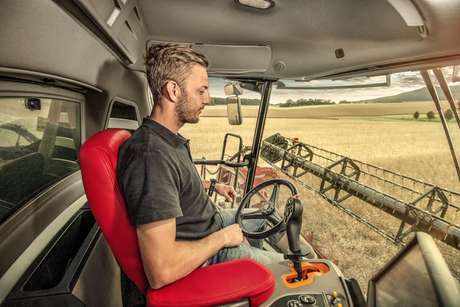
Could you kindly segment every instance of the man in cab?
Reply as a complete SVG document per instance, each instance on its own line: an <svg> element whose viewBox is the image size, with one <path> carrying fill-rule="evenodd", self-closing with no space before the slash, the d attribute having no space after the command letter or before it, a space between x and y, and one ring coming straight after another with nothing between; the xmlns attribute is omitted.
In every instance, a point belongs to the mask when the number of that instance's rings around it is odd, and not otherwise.
<svg viewBox="0 0 460 307"><path fill-rule="evenodd" d="M240 258L250 258L264 264L283 260L283 254L266 251L250 245L243 235L239 225L235 223L235 210L217 209L205 191L209 183L202 181L193 163L188 140L179 134L179 130L186 124L198 123L201 112L210 102L207 67L208 63L204 56L189 48L173 45L154 45L147 50L146 67L149 85L154 99L154 104L151 114L120 149L117 174L119 185L125 200L130 221L136 228L144 268L151 287L157 289L173 282L187 275L200 266L213 264ZM235 195L233 188L228 185L216 184L215 191L230 201ZM253 220L248 222L248 229L257 229L262 226L261 221Z"/></svg>

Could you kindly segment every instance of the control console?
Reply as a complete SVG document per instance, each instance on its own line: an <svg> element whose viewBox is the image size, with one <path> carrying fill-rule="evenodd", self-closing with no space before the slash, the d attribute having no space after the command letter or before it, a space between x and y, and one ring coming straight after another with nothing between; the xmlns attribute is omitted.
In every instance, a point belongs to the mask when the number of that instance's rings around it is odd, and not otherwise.
<svg viewBox="0 0 460 307"><path fill-rule="evenodd" d="M351 300L342 274L336 266L331 262L327 260L313 260L305 261L299 245L300 232L302 223L302 216L303 208L299 198L291 197L288 201L285 208L284 217L290 252L285 254L286 261L268 265L276 279L276 285L275 292L269 300L263 305L274 306L300 307L304 306L319 307L348 307Z"/></svg>
<svg viewBox="0 0 460 307"><path fill-rule="evenodd" d="M275 292L269 300L263 304L265 306L302 307L348 307L352 306L350 294L346 285L346 281L339 269L329 260L312 259L307 262L302 261L302 280L296 280L297 273L291 261L287 260L283 262L272 264L268 266L275 276L276 284Z"/></svg>
<svg viewBox="0 0 460 307"><path fill-rule="evenodd" d="M278 298L273 304L273 306L299 307L333 307L331 306L337 307L346 306L348 305L343 303L341 298L337 296L335 298L330 294L326 294L303 294L287 295L283 297Z"/></svg>

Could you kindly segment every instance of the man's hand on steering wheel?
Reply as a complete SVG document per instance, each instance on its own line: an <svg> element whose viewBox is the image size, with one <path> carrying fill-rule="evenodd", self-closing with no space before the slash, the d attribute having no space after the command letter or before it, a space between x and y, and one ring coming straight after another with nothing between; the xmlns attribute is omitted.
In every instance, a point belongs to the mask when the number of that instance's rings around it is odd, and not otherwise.
<svg viewBox="0 0 460 307"><path fill-rule="evenodd" d="M215 187L215 191L220 195L224 197L226 201L232 202L236 195L236 193L233 187L232 186L220 183L217 183Z"/></svg>

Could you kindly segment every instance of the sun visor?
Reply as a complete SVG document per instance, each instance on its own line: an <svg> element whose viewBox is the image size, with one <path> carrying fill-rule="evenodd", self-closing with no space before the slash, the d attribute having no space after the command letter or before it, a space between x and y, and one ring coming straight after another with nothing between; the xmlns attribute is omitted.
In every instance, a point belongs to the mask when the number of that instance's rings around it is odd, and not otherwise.
<svg viewBox="0 0 460 307"><path fill-rule="evenodd" d="M191 44L191 47L195 50L205 55L209 62L209 71L215 73L237 74L252 73L262 73L268 70L271 60L271 48L268 46L251 46L227 45Z"/></svg>

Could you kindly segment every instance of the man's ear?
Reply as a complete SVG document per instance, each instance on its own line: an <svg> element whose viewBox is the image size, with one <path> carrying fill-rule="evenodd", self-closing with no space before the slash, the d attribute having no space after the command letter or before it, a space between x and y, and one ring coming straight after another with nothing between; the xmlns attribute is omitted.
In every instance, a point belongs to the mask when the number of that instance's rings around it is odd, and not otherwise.
<svg viewBox="0 0 460 307"><path fill-rule="evenodd" d="M181 90L178 84L174 81L170 80L171 81L167 81L167 82L163 88L163 94L169 100L174 103L177 103L179 100L181 94Z"/></svg>

